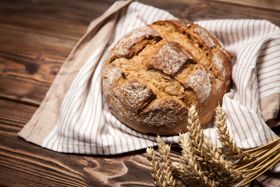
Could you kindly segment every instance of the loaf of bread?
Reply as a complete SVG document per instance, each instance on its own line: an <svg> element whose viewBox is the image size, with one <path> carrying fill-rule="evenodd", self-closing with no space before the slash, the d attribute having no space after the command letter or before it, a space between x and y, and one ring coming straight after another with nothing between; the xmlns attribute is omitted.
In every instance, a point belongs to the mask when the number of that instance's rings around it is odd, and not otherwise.
<svg viewBox="0 0 280 187"><path fill-rule="evenodd" d="M102 78L103 94L111 112L123 123L133 129L146 134L173 135L186 131L188 108L192 105L196 105L202 126L206 124L213 118L215 108L221 101L224 94L229 88L231 80L231 56L224 48L217 38L199 25L187 21L179 20L165 20L155 22L148 26L136 29L125 35L116 43L103 67Z"/></svg>

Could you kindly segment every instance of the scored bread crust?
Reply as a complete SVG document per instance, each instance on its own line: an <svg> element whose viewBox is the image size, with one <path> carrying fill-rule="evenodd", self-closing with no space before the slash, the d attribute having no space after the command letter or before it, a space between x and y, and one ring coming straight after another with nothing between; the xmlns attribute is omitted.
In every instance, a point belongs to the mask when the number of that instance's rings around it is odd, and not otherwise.
<svg viewBox="0 0 280 187"><path fill-rule="evenodd" d="M155 22L148 26L136 29L123 36L116 44L112 50L102 70L102 78L103 94L111 112L123 123L133 129L142 133L148 134L171 135L186 132L186 128L188 108L192 105L196 106L200 120L202 126L206 125L213 117L215 108L221 101L224 94L229 88L231 80L231 57L230 53L226 51L220 41L212 34L200 26L189 21L177 20L165 20Z"/></svg>

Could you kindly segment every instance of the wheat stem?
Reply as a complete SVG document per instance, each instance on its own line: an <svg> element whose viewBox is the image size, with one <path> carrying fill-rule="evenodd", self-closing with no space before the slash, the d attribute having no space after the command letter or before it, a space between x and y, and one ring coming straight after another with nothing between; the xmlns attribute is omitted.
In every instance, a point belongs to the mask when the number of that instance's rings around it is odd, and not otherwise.
<svg viewBox="0 0 280 187"><path fill-rule="evenodd" d="M179 142L182 149L182 153L180 160L176 159L171 162L170 146L164 143L164 142L159 136L157 139L159 150L158 156L152 148L147 148L147 154L152 166L152 177L153 175L155 185L160 187L171 186L199 185L216 186L229 186L241 181L237 186L244 186L262 174L276 165L280 160L280 138L277 139L263 146L245 151L237 147L229 133L226 122L226 116L221 107L217 107L216 112L216 123L219 135L219 139L227 151L228 155L222 152L204 136L203 131L201 127L196 109L192 106L189 110L188 116L187 133L179 135ZM225 159L231 159L229 161Z"/></svg>
<svg viewBox="0 0 280 187"><path fill-rule="evenodd" d="M231 163L230 162L225 160L220 150L215 147L211 142L204 137L203 130L200 125L198 115L196 110L194 106L193 105L190 109L189 107L188 123L187 127L193 147L197 148L199 153L203 160L207 162L209 167L208 172L209 170L212 174L213 178L223 184L233 183L233 182L238 180L242 177L235 170Z"/></svg>
<svg viewBox="0 0 280 187"><path fill-rule="evenodd" d="M156 157L154 149L148 147L146 150L148 159L151 161L152 168L152 172L151 173L154 180L155 187L156 186L162 187L163 185L164 178L161 172L161 170L160 165L158 160L156 160Z"/></svg>
<svg viewBox="0 0 280 187"><path fill-rule="evenodd" d="M157 141L161 158L162 162L162 170L164 174L164 178L166 182L167 186L173 186L175 187L176 183L176 182L173 176L172 172L172 168L170 156L170 146L164 143L164 142L158 135L157 140Z"/></svg>
<svg viewBox="0 0 280 187"><path fill-rule="evenodd" d="M215 118L216 124L218 131L219 139L220 141L229 152L229 154L233 155L237 155L240 160L248 161L252 160L252 158L249 154L244 152L239 148L236 145L233 141L233 140L230 136L227 126L226 121L226 115L225 113L219 105L216 109L216 113Z"/></svg>
<svg viewBox="0 0 280 187"><path fill-rule="evenodd" d="M204 184L209 186L214 187L218 185L215 181L208 178L207 175L204 174L198 161L198 157L194 154L193 146L190 141L188 141L185 134L181 135L180 136L180 143L183 150L182 151L182 157L184 161L192 170L196 175Z"/></svg>
<svg viewBox="0 0 280 187"><path fill-rule="evenodd" d="M275 164L280 162L280 155L278 154L279 155L274 155L276 156L272 159L271 159L264 164L264 166L260 169L256 171L255 172L248 175L246 177L239 185L242 186L244 186L248 184L255 179L273 167Z"/></svg>

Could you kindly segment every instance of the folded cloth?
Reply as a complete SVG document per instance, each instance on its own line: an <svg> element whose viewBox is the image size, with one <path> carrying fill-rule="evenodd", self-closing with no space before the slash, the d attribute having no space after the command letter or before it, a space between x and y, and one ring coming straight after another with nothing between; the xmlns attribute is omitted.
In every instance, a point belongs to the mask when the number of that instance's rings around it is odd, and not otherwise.
<svg viewBox="0 0 280 187"><path fill-rule="evenodd" d="M117 40L132 29L146 25L158 20L171 19L177 19L168 12L136 2L124 1L117 1L105 13L91 23L88 30L75 47L64 63L41 105L32 118L23 128L18 135L26 140L55 151L61 152L108 155L117 154L137 150L156 145L155 136L145 135L135 131L123 124L111 114L102 96L101 81L101 70L110 50ZM276 134L269 128L265 121L276 118L279 112L280 102L280 29L269 21L261 20L227 20L209 20L196 22L217 36L225 46L234 56L232 77L234 84L230 92L224 95L222 107L227 115L227 121L230 132L239 147L244 148L251 148L265 144L277 138ZM212 121L204 130L205 135L214 143L219 145L215 125ZM165 136L164 140L170 142L178 142L178 136Z"/></svg>

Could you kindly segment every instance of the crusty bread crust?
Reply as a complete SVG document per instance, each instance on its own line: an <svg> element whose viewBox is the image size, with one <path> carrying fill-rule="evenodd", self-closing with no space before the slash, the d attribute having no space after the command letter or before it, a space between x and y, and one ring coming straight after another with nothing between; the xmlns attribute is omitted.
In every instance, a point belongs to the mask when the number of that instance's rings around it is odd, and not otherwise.
<svg viewBox="0 0 280 187"><path fill-rule="evenodd" d="M198 112L202 125L206 125L213 117L215 108L221 101L224 94L229 88L231 80L231 56L215 36L200 26L189 21L177 20L166 20L162 21L158 21L148 26L136 29L126 35L117 42L103 68L102 77L103 93L105 100L113 114L122 122L133 129L146 134L172 135L185 132L186 128L188 107L194 105L198 108Z"/></svg>

